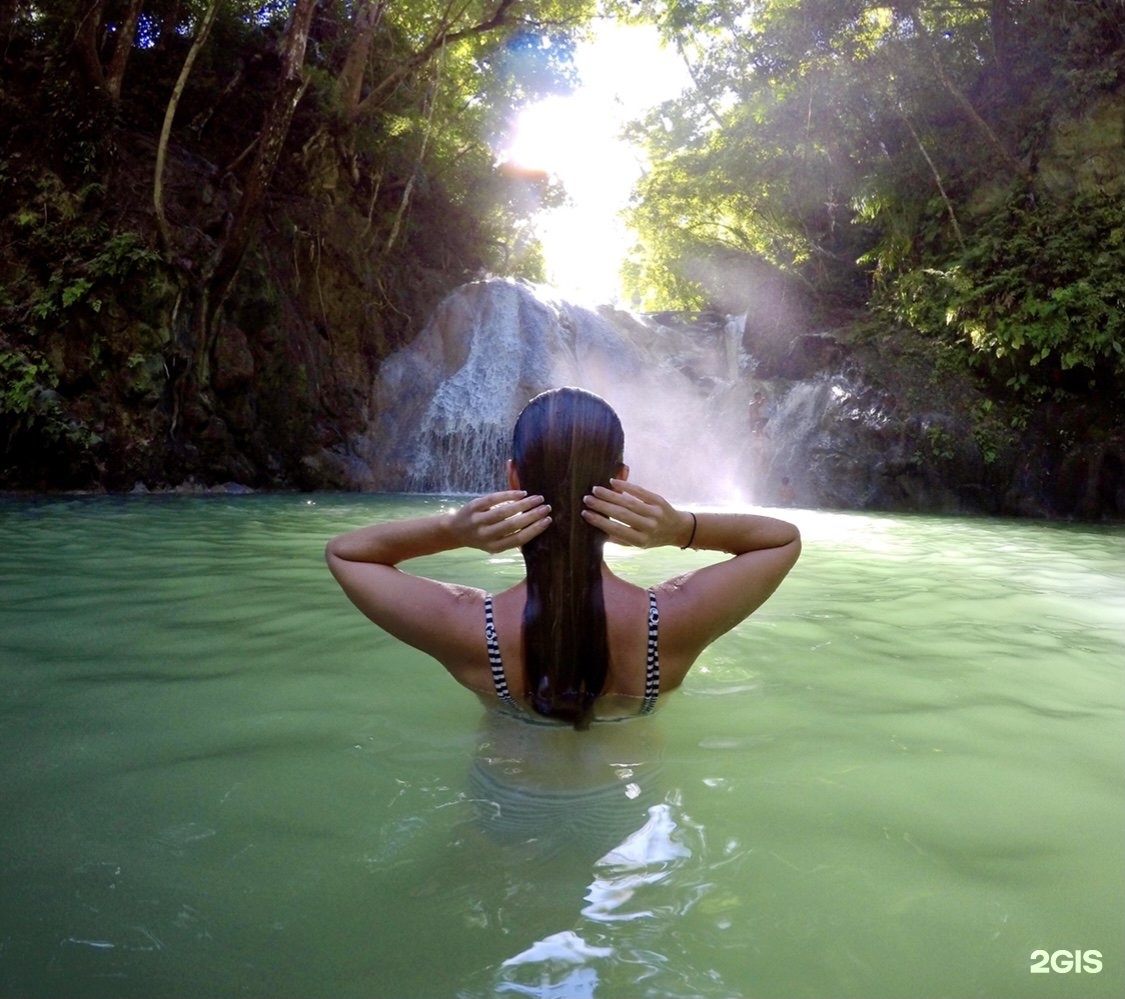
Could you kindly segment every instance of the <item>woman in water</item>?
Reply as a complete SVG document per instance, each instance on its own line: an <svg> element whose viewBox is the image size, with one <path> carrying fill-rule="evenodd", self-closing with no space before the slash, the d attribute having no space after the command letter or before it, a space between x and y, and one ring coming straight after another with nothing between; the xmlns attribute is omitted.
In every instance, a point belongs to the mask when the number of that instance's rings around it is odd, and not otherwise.
<svg viewBox="0 0 1125 999"><path fill-rule="evenodd" d="M436 658L458 682L490 702L500 701L511 710L587 728L592 720L651 712L659 696L677 688L704 648L748 616L772 594L798 559L801 538L795 525L762 515L678 511L660 496L628 480L622 428L616 413L602 398L582 390L565 387L535 396L517 419L508 471L510 489L476 498L455 512L370 526L338 536L327 544L326 556L331 572L357 608L388 633ZM525 561L527 578L495 596L475 588L431 580L398 569L405 560L463 547L494 553L520 547ZM729 553L731 558L677 576L647 590L617 577L602 557L605 540L643 548L667 545Z"/></svg>

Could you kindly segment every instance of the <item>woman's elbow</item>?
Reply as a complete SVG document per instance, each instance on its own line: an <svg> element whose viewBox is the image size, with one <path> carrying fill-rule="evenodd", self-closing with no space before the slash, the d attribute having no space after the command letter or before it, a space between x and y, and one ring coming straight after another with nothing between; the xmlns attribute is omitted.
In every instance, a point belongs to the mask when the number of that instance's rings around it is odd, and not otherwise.
<svg viewBox="0 0 1125 999"><path fill-rule="evenodd" d="M335 565L339 562L342 557L339 550L339 537L334 537L327 542L325 546L324 553L325 561L329 569L335 576Z"/></svg>

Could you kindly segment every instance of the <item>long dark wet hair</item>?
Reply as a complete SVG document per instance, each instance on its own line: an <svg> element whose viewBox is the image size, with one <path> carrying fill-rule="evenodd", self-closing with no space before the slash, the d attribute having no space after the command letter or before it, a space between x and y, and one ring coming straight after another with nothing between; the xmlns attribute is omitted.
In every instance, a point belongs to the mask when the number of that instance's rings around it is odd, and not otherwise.
<svg viewBox="0 0 1125 999"><path fill-rule="evenodd" d="M609 479L619 473L623 460L624 434L616 413L601 397L577 388L561 388L542 393L531 400L518 418L514 432L512 456L522 490L542 495L551 507L552 525L522 548L527 574L527 599L523 617L524 661L532 708L539 714L587 728L592 720L594 702L605 686L609 657L601 568L605 535L586 523L581 514L584 498L596 484L608 485Z"/></svg>

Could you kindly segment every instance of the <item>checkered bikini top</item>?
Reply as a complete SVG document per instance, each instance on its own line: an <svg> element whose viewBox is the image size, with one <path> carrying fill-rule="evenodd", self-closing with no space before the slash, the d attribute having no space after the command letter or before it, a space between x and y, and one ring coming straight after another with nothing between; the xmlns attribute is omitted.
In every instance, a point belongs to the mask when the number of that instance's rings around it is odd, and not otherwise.
<svg viewBox="0 0 1125 999"><path fill-rule="evenodd" d="M659 613L655 593L652 589L647 591L649 603L646 660L645 693L639 714L647 714L653 712L659 692L660 680L658 643ZM492 678L497 696L506 704L518 710L519 706L511 695L506 681L493 614L493 594L485 594L485 635Z"/></svg>

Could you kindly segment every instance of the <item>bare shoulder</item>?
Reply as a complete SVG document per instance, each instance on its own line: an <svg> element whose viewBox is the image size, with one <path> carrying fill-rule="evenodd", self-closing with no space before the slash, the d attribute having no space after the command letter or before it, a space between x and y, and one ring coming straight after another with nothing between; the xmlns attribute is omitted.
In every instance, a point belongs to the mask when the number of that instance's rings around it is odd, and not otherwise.
<svg viewBox="0 0 1125 999"><path fill-rule="evenodd" d="M485 591L465 585L436 580L403 572L395 567L377 564L335 560L330 562L333 573L353 604L373 622L398 639L426 653L451 669L470 653L474 636L483 643Z"/></svg>
<svg viewBox="0 0 1125 999"><path fill-rule="evenodd" d="M684 573L651 587L656 599L659 616L659 645L661 676L661 691L666 692L678 688L708 641L701 638L690 587L690 573Z"/></svg>
<svg viewBox="0 0 1125 999"><path fill-rule="evenodd" d="M750 616L772 595L795 563L799 553L799 544L744 553L673 577L654 587L660 609L662 669L666 655L671 664L686 661L685 672L706 646Z"/></svg>

